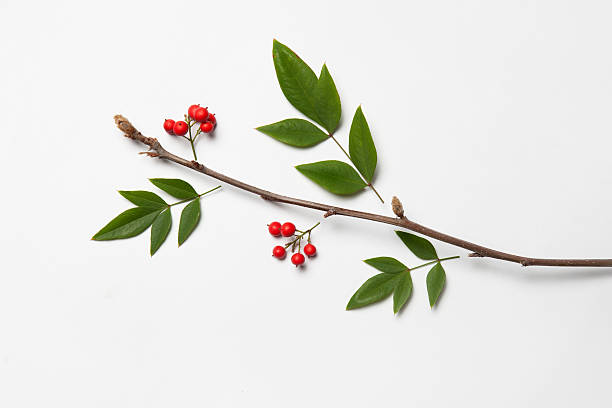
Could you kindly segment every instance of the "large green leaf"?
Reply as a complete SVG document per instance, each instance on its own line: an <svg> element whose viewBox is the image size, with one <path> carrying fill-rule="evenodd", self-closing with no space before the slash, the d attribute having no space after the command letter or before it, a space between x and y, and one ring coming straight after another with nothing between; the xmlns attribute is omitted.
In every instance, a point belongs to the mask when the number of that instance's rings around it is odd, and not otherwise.
<svg viewBox="0 0 612 408"><path fill-rule="evenodd" d="M356 167L365 179L370 183L374 174L377 162L377 154L370 130L360 105L356 111L351 125L349 137L349 153L352 160Z"/></svg>
<svg viewBox="0 0 612 408"><path fill-rule="evenodd" d="M408 269L404 264L397 260L393 258L389 257L378 257L364 260L364 262L373 267L383 272L390 273L399 273L408 270Z"/></svg>
<svg viewBox="0 0 612 408"><path fill-rule="evenodd" d="M176 198L181 199L187 199L192 198L197 196L197 193L193 187L188 183L182 180L178 179L153 178L149 179L154 185L169 194Z"/></svg>
<svg viewBox="0 0 612 408"><path fill-rule="evenodd" d="M160 247L166 239L171 228L172 218L170 208L167 208L159 214L159 215L152 224L151 231L150 256L152 256Z"/></svg>
<svg viewBox="0 0 612 408"><path fill-rule="evenodd" d="M435 305L444 287L446 278L445 272L441 264L442 263L437 262L434 266L429 272L426 279L429 301L431 308Z"/></svg>
<svg viewBox="0 0 612 408"><path fill-rule="evenodd" d="M148 228L159 214L161 210L147 207L135 207L127 210L120 214L112 220L91 238L99 241L121 239L129 238L140 234Z"/></svg>
<svg viewBox="0 0 612 408"><path fill-rule="evenodd" d="M393 298L393 305L394 313L398 313L410 297L412 292L413 285L410 273L409 271L405 271L398 276Z"/></svg>
<svg viewBox="0 0 612 408"><path fill-rule="evenodd" d="M409 249L418 257L424 260L433 260L437 259L437 254L435 249L431 243L424 238L402 231L395 231L398 236Z"/></svg>
<svg viewBox="0 0 612 408"><path fill-rule="evenodd" d="M268 125L258 127L257 130L282 142L295 147L308 147L313 146L327 139L329 136L316 126L307 120L299 119L288 119Z"/></svg>
<svg viewBox="0 0 612 408"><path fill-rule="evenodd" d="M335 194L345 195L353 194L363 189L366 185L355 170L349 165L343 162L334 160L328 160L307 164L299 165L295 168L304 175L322 187Z"/></svg>
<svg viewBox="0 0 612 408"><path fill-rule="evenodd" d="M163 209L169 205L160 197L156 194L148 191L118 191L121 195L134 204L141 207L145 207Z"/></svg>
<svg viewBox="0 0 612 408"><path fill-rule="evenodd" d="M358 289L347 304L346 309L349 310L366 306L384 299L392 293L395 287L399 275L395 274L381 273L370 278Z"/></svg>
<svg viewBox="0 0 612 408"><path fill-rule="evenodd" d="M315 90L318 80L316 75L306 63L290 49L274 39L273 44L273 60L277 76L282 92L290 103L297 109L306 116L320 124L320 120L317 113L315 97Z"/></svg>
<svg viewBox="0 0 612 408"><path fill-rule="evenodd" d="M197 198L186 205L181 214L180 223L179 222L178 242L179 246L183 244L193 231L199 222L201 210L200 209L200 200L201 199Z"/></svg>
<svg viewBox="0 0 612 408"><path fill-rule="evenodd" d="M315 106L319 122L331 135L336 129L340 120L341 114L341 102L334 82L325 64L324 64L321 70L320 76L314 90Z"/></svg>

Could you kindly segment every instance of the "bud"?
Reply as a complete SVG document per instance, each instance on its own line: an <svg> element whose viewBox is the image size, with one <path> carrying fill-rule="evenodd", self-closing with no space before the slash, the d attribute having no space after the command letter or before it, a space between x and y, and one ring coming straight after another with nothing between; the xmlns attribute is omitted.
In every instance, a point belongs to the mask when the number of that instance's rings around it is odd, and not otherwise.
<svg viewBox="0 0 612 408"><path fill-rule="evenodd" d="M402 204L399 199L395 196L394 196L391 203L392 205L392 209L396 216L400 218L404 218L404 210Z"/></svg>
<svg viewBox="0 0 612 408"><path fill-rule="evenodd" d="M133 138L134 138L134 135L138 132L126 118L121 115L115 115L114 119L117 126L120 130L124 132L126 136Z"/></svg>

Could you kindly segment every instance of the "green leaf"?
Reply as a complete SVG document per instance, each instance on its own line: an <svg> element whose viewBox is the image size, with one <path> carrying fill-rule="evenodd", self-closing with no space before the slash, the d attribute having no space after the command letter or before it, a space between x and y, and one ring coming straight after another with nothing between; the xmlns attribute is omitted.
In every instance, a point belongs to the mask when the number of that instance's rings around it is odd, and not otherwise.
<svg viewBox="0 0 612 408"><path fill-rule="evenodd" d="M182 180L178 179L174 179L152 178L154 179L149 179L154 185L169 194L176 198L181 199L187 199L195 197L198 195L194 188L188 183Z"/></svg>
<svg viewBox="0 0 612 408"><path fill-rule="evenodd" d="M438 261L430 271L427 276L426 281L427 287L430 306L433 308L437 301L443 289L445 284L446 278L445 272L441 264Z"/></svg>
<svg viewBox="0 0 612 408"><path fill-rule="evenodd" d="M393 298L393 305L394 313L398 313L410 297L412 292L413 285L410 273L411 272L407 271L402 273L398 277Z"/></svg>
<svg viewBox="0 0 612 408"><path fill-rule="evenodd" d="M183 244L193 231L199 222L201 210L200 209L200 200L201 199L197 198L186 205L181 214L178 236L178 242L179 246Z"/></svg>
<svg viewBox="0 0 612 408"><path fill-rule="evenodd" d="M145 207L135 207L127 210L120 214L112 220L91 238L99 241L121 239L129 238L140 234L148 228L159 214L161 210Z"/></svg>
<svg viewBox="0 0 612 408"><path fill-rule="evenodd" d="M122 196L134 204L141 207L145 207L163 209L169 205L160 197L156 194L148 191L118 191Z"/></svg>
<svg viewBox="0 0 612 408"><path fill-rule="evenodd" d="M427 239L402 231L395 231L398 236L409 249L418 257L424 260L433 260L437 259L437 254L435 249L431 243Z"/></svg>
<svg viewBox="0 0 612 408"><path fill-rule="evenodd" d="M378 257L364 260L364 262L373 267L383 272L390 273L399 273L408 270L406 266L399 261L393 258L389 257Z"/></svg>
<svg viewBox="0 0 612 408"><path fill-rule="evenodd" d="M258 127L257 130L265 134L274 138L279 141L295 147L308 147L313 146L327 139L329 136L309 121L301 119L287 119L268 125Z"/></svg>
<svg viewBox="0 0 612 408"><path fill-rule="evenodd" d="M358 107L352 121L349 137L349 154L355 166L367 181L370 183L374 174L377 162L377 153L368 124L362 111L361 107Z"/></svg>
<svg viewBox="0 0 612 408"><path fill-rule="evenodd" d="M324 64L321 70L320 76L314 90L315 105L320 124L331 134L336 130L341 116L341 102L334 82L325 64Z"/></svg>
<svg viewBox="0 0 612 408"><path fill-rule="evenodd" d="M347 304L346 309L350 310L366 306L384 299L392 293L396 285L398 275L396 274L381 273L370 278L358 289Z"/></svg>
<svg viewBox="0 0 612 408"><path fill-rule="evenodd" d="M152 256L161 246L166 239L171 228L172 218L170 208L167 208L159 214L159 215L152 224L151 231L150 256Z"/></svg>
<svg viewBox="0 0 612 408"><path fill-rule="evenodd" d="M328 160L307 164L299 165L295 168L304 175L325 189L335 194L344 195L353 194L363 189L366 185L355 170L349 165L343 162L335 160Z"/></svg>
<svg viewBox="0 0 612 408"><path fill-rule="evenodd" d="M282 92L290 103L303 114L318 123L320 123L316 108L315 93L315 88L317 85L318 79L310 67L298 56L290 49L274 39L273 44L273 60L277 76Z"/></svg>

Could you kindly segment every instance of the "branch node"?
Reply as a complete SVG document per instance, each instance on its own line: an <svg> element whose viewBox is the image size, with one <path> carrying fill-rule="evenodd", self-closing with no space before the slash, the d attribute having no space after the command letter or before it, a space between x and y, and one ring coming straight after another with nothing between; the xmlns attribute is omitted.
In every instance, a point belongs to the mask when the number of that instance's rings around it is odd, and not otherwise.
<svg viewBox="0 0 612 408"><path fill-rule="evenodd" d="M322 216L325 218L327 218L338 213L336 211L335 209L330 209Z"/></svg>
<svg viewBox="0 0 612 408"><path fill-rule="evenodd" d="M159 157L160 155L159 153L152 151L147 151L145 152L140 152L139 154L147 155L149 157Z"/></svg>
<svg viewBox="0 0 612 408"><path fill-rule="evenodd" d="M392 209L395 215L399 218L403 218L404 216L404 210L402 204L399 199L395 196L393 196L391 204L392 205Z"/></svg>
<svg viewBox="0 0 612 408"><path fill-rule="evenodd" d="M269 196L264 195L260 195L260 196L263 200L270 201L276 201L276 200Z"/></svg>
<svg viewBox="0 0 612 408"><path fill-rule="evenodd" d="M470 257L483 257L485 256L478 253L474 252L472 253L471 253L467 256Z"/></svg>
<svg viewBox="0 0 612 408"><path fill-rule="evenodd" d="M191 162L190 160L191 167L197 170L201 171L205 169L205 166L194 160L192 160Z"/></svg>

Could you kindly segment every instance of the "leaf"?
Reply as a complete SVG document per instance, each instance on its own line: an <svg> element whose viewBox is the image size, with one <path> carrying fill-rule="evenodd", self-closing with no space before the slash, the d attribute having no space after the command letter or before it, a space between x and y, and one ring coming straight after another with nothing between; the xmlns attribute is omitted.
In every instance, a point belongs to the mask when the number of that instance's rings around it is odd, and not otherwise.
<svg viewBox="0 0 612 408"><path fill-rule="evenodd" d="M186 205L181 214L178 236L178 242L179 246L183 244L193 231L199 222L201 210L200 209L200 199L196 198L187 205Z"/></svg>
<svg viewBox="0 0 612 408"><path fill-rule="evenodd" d="M169 205L160 197L156 194L148 191L118 191L122 196L134 204L141 207L145 207L163 209Z"/></svg>
<svg viewBox="0 0 612 408"><path fill-rule="evenodd" d="M302 119L287 119L268 125L258 127L257 130L279 141L295 147L308 147L313 146L327 139L329 136L309 121Z"/></svg>
<svg viewBox="0 0 612 408"><path fill-rule="evenodd" d="M350 310L366 306L384 299L392 293L396 284L398 275L396 274L381 273L370 278L358 289L347 304L346 309Z"/></svg>
<svg viewBox="0 0 612 408"><path fill-rule="evenodd" d="M405 271L398 276L393 298L393 305L394 313L398 313L410 297L412 292L413 285L410 273L409 271Z"/></svg>
<svg viewBox="0 0 612 408"><path fill-rule="evenodd" d="M433 260L437 259L437 254L435 249L431 243L427 239L402 231L395 231L398 236L403 242L414 254L421 259L426 260Z"/></svg>
<svg viewBox="0 0 612 408"><path fill-rule="evenodd" d="M399 261L393 258L389 257L378 257L364 260L364 262L373 267L383 272L390 273L399 273L408 270L406 266Z"/></svg>
<svg viewBox="0 0 612 408"><path fill-rule="evenodd" d="M170 208L167 208L159 214L159 215L152 224L151 231L150 256L154 255L161 246L166 239L171 228L172 218Z"/></svg>
<svg viewBox="0 0 612 408"><path fill-rule="evenodd" d="M315 95L315 89L318 79L310 67L298 56L290 49L274 39L273 44L273 60L277 76L282 92L290 103L303 114L318 123L320 123L316 108Z"/></svg>
<svg viewBox="0 0 612 408"><path fill-rule="evenodd" d="M349 153L353 163L369 184L374 174L377 162L377 153L368 124L362 111L361 107L358 107L352 121L349 137Z"/></svg>
<svg viewBox="0 0 612 408"><path fill-rule="evenodd" d="M437 301L443 289L445 284L446 278L445 272L441 264L438 261L430 271L427 276L426 281L429 299L430 306L433 308Z"/></svg>
<svg viewBox="0 0 612 408"><path fill-rule="evenodd" d="M349 165L343 162L335 160L328 160L307 164L299 165L295 168L304 175L325 189L335 194L344 195L353 194L363 189L366 185L355 170Z"/></svg>
<svg viewBox="0 0 612 408"><path fill-rule="evenodd" d="M102 241L129 238L140 234L148 228L159 214L161 210L145 207L136 207L124 211L112 220L91 238L94 240Z"/></svg>
<svg viewBox="0 0 612 408"><path fill-rule="evenodd" d="M341 102L334 82L325 64L322 67L319 78L314 90L315 106L319 122L331 135L336 129L340 120L341 114Z"/></svg>
<svg viewBox="0 0 612 408"><path fill-rule="evenodd" d="M169 194L176 198L181 199L187 199L195 197L198 195L194 188L188 183L182 180L178 179L174 179L152 178L154 179L149 179L154 185Z"/></svg>

